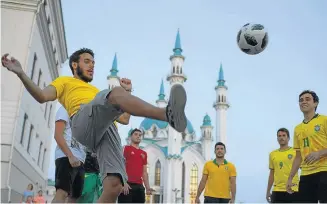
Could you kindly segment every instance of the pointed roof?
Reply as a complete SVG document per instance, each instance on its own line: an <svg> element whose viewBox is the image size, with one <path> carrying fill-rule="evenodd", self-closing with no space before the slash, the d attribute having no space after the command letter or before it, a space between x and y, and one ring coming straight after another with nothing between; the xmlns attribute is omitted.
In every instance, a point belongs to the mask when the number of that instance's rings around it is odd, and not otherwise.
<svg viewBox="0 0 327 204"><path fill-rule="evenodd" d="M117 73L119 72L118 69L117 57L116 52L114 58L112 65L112 67L110 71L110 76L113 77L117 77Z"/></svg>
<svg viewBox="0 0 327 204"><path fill-rule="evenodd" d="M225 86L225 83L223 70L222 63L220 63L220 68L219 73L218 80L217 83L218 81L218 86Z"/></svg>
<svg viewBox="0 0 327 204"><path fill-rule="evenodd" d="M174 55L177 56L178 56L182 55L182 51L183 51L181 46L181 42L180 37L179 29L178 29L175 42L175 46L173 50L174 51Z"/></svg>
<svg viewBox="0 0 327 204"><path fill-rule="evenodd" d="M160 87L159 95L158 96L158 100L165 100L165 96L164 87L163 79L162 79Z"/></svg>

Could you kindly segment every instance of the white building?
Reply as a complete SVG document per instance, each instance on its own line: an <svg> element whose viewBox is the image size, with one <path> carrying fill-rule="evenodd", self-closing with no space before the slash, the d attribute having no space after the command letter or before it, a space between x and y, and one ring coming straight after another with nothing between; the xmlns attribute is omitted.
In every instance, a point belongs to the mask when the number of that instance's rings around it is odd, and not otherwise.
<svg viewBox="0 0 327 204"><path fill-rule="evenodd" d="M16 75L1 67L1 202L20 202L22 194L29 183L33 184L35 193L40 189L44 190L47 185L48 169L51 143L54 122L53 121L56 102L50 102L43 104L39 104L32 98ZM25 72L40 88L44 88L53 80L58 77L61 68L61 64L65 62L67 58L67 51L63 20L62 9L60 0L51 1L47 0L1 0L1 56L5 53L10 53L20 61Z"/></svg>
<svg viewBox="0 0 327 204"><path fill-rule="evenodd" d="M151 196L147 196L147 203L194 203L197 190L202 174L203 167L206 161L212 159L214 135L210 117L206 114L204 117L201 131L200 140L196 140L197 137L190 121L187 122L187 128L182 134L177 132L166 122L145 118L142 122L139 127L144 133L143 139L140 145L148 154L148 170L150 186L157 191ZM221 65L219 73L219 78L216 90L217 99L215 107L217 112L217 122L216 126L219 127L219 131L217 131L215 141L226 141L226 112L229 106L227 102L227 88L224 84L223 70ZM168 75L167 80L171 87L176 84L183 84L186 80L183 64L185 59L182 53L179 31L176 37L174 53L170 58L171 62L170 74ZM113 63L112 69L110 70L111 74L107 77L110 89L115 86L119 86L119 80L117 64L117 57L115 56ZM164 82L161 80L160 91L156 103L158 107L165 107L167 103L164 87ZM129 137L125 140L129 143Z"/></svg>

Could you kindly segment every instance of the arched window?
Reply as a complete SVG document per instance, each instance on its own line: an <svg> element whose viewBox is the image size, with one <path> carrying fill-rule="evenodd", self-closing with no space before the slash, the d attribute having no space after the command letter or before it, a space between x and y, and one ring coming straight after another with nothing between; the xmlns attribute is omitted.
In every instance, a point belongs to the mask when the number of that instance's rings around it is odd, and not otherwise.
<svg viewBox="0 0 327 204"><path fill-rule="evenodd" d="M193 164L193 166L191 170L190 181L190 197L191 203L195 203L195 201L198 185L198 168L196 164Z"/></svg>
<svg viewBox="0 0 327 204"><path fill-rule="evenodd" d="M161 173L161 164L159 160L158 160L155 165L155 184L156 186L160 186L160 183L161 179L160 181Z"/></svg>
<svg viewBox="0 0 327 204"><path fill-rule="evenodd" d="M175 73L175 67L173 67L173 73Z"/></svg>

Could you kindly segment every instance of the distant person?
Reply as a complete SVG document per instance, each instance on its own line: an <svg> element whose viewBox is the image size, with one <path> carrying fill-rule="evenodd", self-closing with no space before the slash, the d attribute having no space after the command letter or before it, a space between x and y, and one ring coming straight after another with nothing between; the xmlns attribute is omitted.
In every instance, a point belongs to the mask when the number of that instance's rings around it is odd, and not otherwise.
<svg viewBox="0 0 327 204"><path fill-rule="evenodd" d="M295 192L291 194L287 192L286 185L288 178L290 172L292 167L293 161L296 155L296 151L288 145L290 138L289 131L285 128L280 128L277 132L277 140L280 147L276 150L272 151L269 155L269 166L270 172L268 181L266 198L268 202L275 203L289 203L296 202L298 191L299 178L297 173L293 179L293 183L294 185L291 189ZM271 191L272 186L274 186L272 192Z"/></svg>
<svg viewBox="0 0 327 204"><path fill-rule="evenodd" d="M64 203L68 197L68 202L75 202L81 196L83 188L84 182L84 171L83 164L85 160L85 156L84 147L75 140L72 136L68 113L67 112L64 107L61 106L58 110L56 114L55 125L55 135L54 137L57 143L57 146L55 150L55 163L56 167L55 172L55 184L56 192L52 202L57 202Z"/></svg>
<svg viewBox="0 0 327 204"><path fill-rule="evenodd" d="M208 161L204 166L203 171L203 175L199 185L197 193L195 203L201 203L199 198L205 188L204 197L204 203L234 203L236 195L236 174L237 176L235 165L225 159L226 149L225 144L219 142L215 144L215 150L216 158L212 161Z"/></svg>
<svg viewBox="0 0 327 204"><path fill-rule="evenodd" d="M33 196L30 195L26 197L26 199L21 203L26 204L32 204L33 202Z"/></svg>
<svg viewBox="0 0 327 204"><path fill-rule="evenodd" d="M33 201L34 197L33 184L28 184L27 188L26 189L23 193L23 195L21 201L21 202L25 202L27 198L27 197L31 196Z"/></svg>
<svg viewBox="0 0 327 204"><path fill-rule="evenodd" d="M102 183L101 176L99 170L99 165L96 156L96 154L91 152L92 151L86 151L86 157L84 165L85 175L83 191L81 196L80 197L77 201L79 203L91 203L96 202L97 199L101 196L102 192Z"/></svg>
<svg viewBox="0 0 327 204"><path fill-rule="evenodd" d="M319 98L315 92L307 90L299 94L299 105L304 117L303 121L294 128L294 148L296 151L296 156L293 162L293 166L288 179L287 185L287 189L290 193L294 191L290 188L294 185L293 179L301 165L301 173L299 187L299 203L306 203L327 203L327 116L316 113L316 110L319 103Z"/></svg>
<svg viewBox="0 0 327 204"><path fill-rule="evenodd" d="M136 128L131 132L130 140L131 144L124 147L124 154L126 165L126 169L128 177L128 181L124 186L122 191L118 199L118 203L145 203L145 194L151 195L154 190L150 188L148 175L147 170L147 153L141 149L139 145L141 143L142 135L142 131Z"/></svg>
<svg viewBox="0 0 327 204"><path fill-rule="evenodd" d="M46 203L46 201L44 197L43 196L43 192L44 191L40 190L39 189L38 194L39 195L35 196L34 201L35 203L42 204Z"/></svg>

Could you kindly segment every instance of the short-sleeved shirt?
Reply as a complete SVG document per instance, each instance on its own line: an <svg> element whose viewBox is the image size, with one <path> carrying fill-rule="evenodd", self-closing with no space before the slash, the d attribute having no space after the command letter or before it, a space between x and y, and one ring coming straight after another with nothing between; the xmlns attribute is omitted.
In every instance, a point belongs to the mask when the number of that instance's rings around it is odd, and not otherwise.
<svg viewBox="0 0 327 204"><path fill-rule="evenodd" d="M231 197L231 191L230 178L232 177L236 177L237 173L236 174L236 169L234 165L226 160L224 160L224 163L219 165L217 164L216 160L212 160L214 161L207 161L203 169L203 174L208 176L205 188L204 196L206 196L216 198L223 198L230 199Z"/></svg>
<svg viewBox="0 0 327 204"><path fill-rule="evenodd" d="M318 160L312 164L306 164L304 161L305 159L310 153L320 151L327 148L327 116L316 114L313 119L306 123L303 122L295 127L294 134L294 141L293 149L301 151L302 162L301 166L302 168L301 175L308 175L324 171L327 171L327 157L323 157Z"/></svg>
<svg viewBox="0 0 327 204"><path fill-rule="evenodd" d="M71 151L72 153L79 161L84 162L86 156L84 151L85 149L85 147L74 139L72 136L72 132L71 130L69 117L67 111L61 106L57 111L55 120L56 122L61 121L65 121L66 125L63 134L63 136L65 140L67 145ZM57 144L55 151L55 159L61 158L66 156Z"/></svg>
<svg viewBox="0 0 327 204"><path fill-rule="evenodd" d="M50 85L54 86L56 90L57 96L58 101L62 104L67 111L69 116L70 117L76 113L79 109L81 104L86 104L93 100L99 91L97 88L89 83L83 81L79 79L72 77L65 76L61 76L54 80Z"/></svg>
<svg viewBox="0 0 327 204"><path fill-rule="evenodd" d="M124 154L126 165L126 170L128 177L128 182L132 183L141 184L143 183L143 171L144 165L147 165L147 153L143 150L130 145L126 145L124 148Z"/></svg>
<svg viewBox="0 0 327 204"><path fill-rule="evenodd" d="M286 192L286 186L287 182L293 163L294 159L296 155L296 151L291 147L287 148L289 149L283 150L278 149L271 152L269 156L269 169L274 170L274 184L273 191L284 192ZM299 179L299 178L298 174L296 174L293 179L293 184L297 184L292 188L294 191L298 191Z"/></svg>

